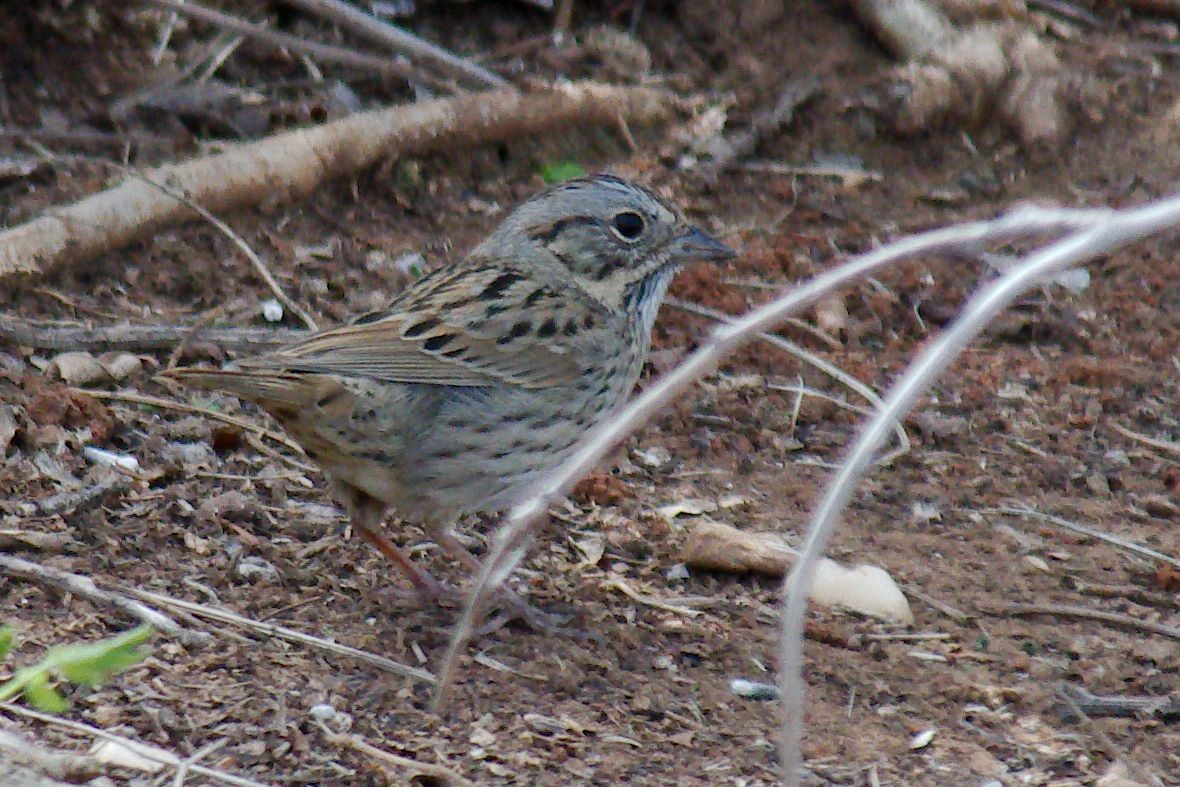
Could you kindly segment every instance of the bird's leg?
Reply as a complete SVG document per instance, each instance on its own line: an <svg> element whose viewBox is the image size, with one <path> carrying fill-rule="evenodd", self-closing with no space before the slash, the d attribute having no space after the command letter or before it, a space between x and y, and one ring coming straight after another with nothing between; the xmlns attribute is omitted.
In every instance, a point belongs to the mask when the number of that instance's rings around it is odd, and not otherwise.
<svg viewBox="0 0 1180 787"><path fill-rule="evenodd" d="M386 508L384 504L359 490L341 485L339 497L348 509L352 525L360 536L379 551L405 574L422 597L435 601L453 597L454 593L437 580L426 570L418 566L389 540L381 530L381 524Z"/></svg>
<svg viewBox="0 0 1180 787"><path fill-rule="evenodd" d="M402 571L415 587L419 594L428 599L437 601L447 598L453 597L454 593L447 588L424 569L418 566L400 550L380 531L357 524L357 531L361 537L376 548Z"/></svg>
<svg viewBox="0 0 1180 787"><path fill-rule="evenodd" d="M512 620L519 619L535 630L554 635L579 637L580 633L566 627L567 619L563 616L555 615L539 610L505 584L499 590L499 594L507 608L508 616L500 615L493 617L476 630L477 637L493 632ZM483 570L480 562L455 535L448 527L430 528L431 538L475 577Z"/></svg>

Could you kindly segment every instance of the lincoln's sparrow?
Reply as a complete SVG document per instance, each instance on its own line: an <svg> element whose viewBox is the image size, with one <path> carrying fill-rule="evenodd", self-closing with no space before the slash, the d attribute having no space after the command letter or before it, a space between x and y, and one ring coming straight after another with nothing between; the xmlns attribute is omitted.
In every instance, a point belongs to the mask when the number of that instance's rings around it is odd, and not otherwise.
<svg viewBox="0 0 1180 787"><path fill-rule="evenodd" d="M448 527L460 514L503 510L527 496L533 483L571 454L579 438L620 406L633 388L649 351L651 329L668 284L681 264L692 259L724 261L734 255L728 247L681 220L673 209L647 190L615 177L602 175L564 182L525 202L459 264L430 272L401 293L386 309L264 355L239 361L234 370L178 369L166 375L189 384L231 392L269 411L322 467L359 533L398 565L421 590L437 593L441 587L381 534L381 521L387 508L426 527L432 538L469 568L477 563Z"/></svg>

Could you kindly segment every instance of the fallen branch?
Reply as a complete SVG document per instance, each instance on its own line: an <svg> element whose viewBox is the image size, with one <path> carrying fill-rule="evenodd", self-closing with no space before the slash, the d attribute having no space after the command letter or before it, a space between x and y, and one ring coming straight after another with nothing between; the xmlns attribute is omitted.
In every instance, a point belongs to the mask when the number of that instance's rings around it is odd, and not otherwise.
<svg viewBox="0 0 1180 787"><path fill-rule="evenodd" d="M88 485L76 490L60 492L39 500L15 504L15 508L24 516L50 516L69 513L94 504L111 491L125 492L130 488L132 477L112 469L103 477ZM4 540L0 538L0 546Z"/></svg>
<svg viewBox="0 0 1180 787"><path fill-rule="evenodd" d="M88 326L66 323L35 323L10 315L0 314L0 343L32 348L59 351L124 351L139 352L171 349L181 342L201 339L234 352L253 353L265 351L307 335L305 331L279 328L205 328L189 325L130 325Z"/></svg>
<svg viewBox="0 0 1180 787"><path fill-rule="evenodd" d="M1056 694L1072 711L1077 718L1087 726L1092 733L1101 743L1107 755L1113 760L1115 765L1122 765L1121 771L1125 774L1129 771L1135 776L1134 784L1145 784L1149 783L1154 787L1164 787L1163 781L1148 772L1137 762L1129 757L1124 749L1111 738L1104 729L1096 724L1077 703L1070 692L1062 690L1063 685ZM1122 781L1131 781L1123 777Z"/></svg>
<svg viewBox="0 0 1180 787"><path fill-rule="evenodd" d="M53 552L62 552L71 542L70 536L66 533L16 529L0 529L0 552L32 551Z"/></svg>
<svg viewBox="0 0 1180 787"><path fill-rule="evenodd" d="M268 201L288 201L307 195L327 179L357 172L388 156L404 156L522 136L569 125L617 125L620 116L630 124L649 125L671 118L680 101L664 90L647 87L619 87L594 83L561 83L532 94L506 90L434 100L355 114L323 125L286 132L214 155L147 171L144 176L182 193L214 214ZM61 266L87 260L196 215L190 207L135 177L127 177L115 186L0 233L0 279L15 274L47 273Z"/></svg>
<svg viewBox="0 0 1180 787"><path fill-rule="evenodd" d="M1135 618L1127 615L1072 605L1058 604L1037 604L1015 603L1001 609L1001 614L1017 616L1027 616L1044 615L1094 620L1138 631L1155 634L1180 640L1180 628L1177 628Z"/></svg>
<svg viewBox="0 0 1180 787"><path fill-rule="evenodd" d="M180 599L135 588L127 588L128 593L158 604L184 611L197 617L210 619L239 626L263 635L301 644L354 659L381 668L399 675L430 684L435 684L435 677L427 671L401 664L391 659L275 624L256 621L226 610Z"/></svg>
<svg viewBox="0 0 1180 787"><path fill-rule="evenodd" d="M283 0L288 4L340 25L365 38L446 72L457 78L464 79L485 88L492 87L497 88L507 86L507 81L487 70L442 48L423 40L399 27L386 23L351 4L338 0Z"/></svg>
<svg viewBox="0 0 1180 787"><path fill-rule="evenodd" d="M131 598L99 588L90 578L70 573L19 558L12 555L0 553L0 568L10 575L50 585L59 589L85 598L95 603L116 607L160 631L175 637L186 645L205 645L211 640L210 636L202 632L196 632L183 628L168 616Z"/></svg>
<svg viewBox="0 0 1180 787"><path fill-rule="evenodd" d="M198 4L190 0L139 0L244 36L273 49L300 52L322 61L360 69L381 75L399 78L409 83L420 83L437 90L447 90L447 85L404 63L339 47L306 40L296 36L271 30L267 28Z"/></svg>

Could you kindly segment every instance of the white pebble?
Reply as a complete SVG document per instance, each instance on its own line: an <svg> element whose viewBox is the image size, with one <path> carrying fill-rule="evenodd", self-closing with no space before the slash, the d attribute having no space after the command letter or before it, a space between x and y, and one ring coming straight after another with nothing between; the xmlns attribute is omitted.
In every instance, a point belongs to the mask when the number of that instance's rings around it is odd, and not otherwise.
<svg viewBox="0 0 1180 787"><path fill-rule="evenodd" d="M762 700L777 700L780 696L778 688L771 684L757 682L739 678L731 679L730 687L731 692L737 696L749 699Z"/></svg>

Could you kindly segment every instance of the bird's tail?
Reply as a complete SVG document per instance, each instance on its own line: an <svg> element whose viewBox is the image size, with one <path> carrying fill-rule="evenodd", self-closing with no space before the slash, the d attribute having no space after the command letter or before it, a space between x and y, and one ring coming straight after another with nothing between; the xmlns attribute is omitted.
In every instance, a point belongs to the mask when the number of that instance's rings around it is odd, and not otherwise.
<svg viewBox="0 0 1180 787"><path fill-rule="evenodd" d="M320 390L327 381L315 375L296 374L279 371L254 370L248 371L189 367L174 369L161 373L159 377L193 387L228 392L273 412L277 409L301 408L317 401L323 394Z"/></svg>

